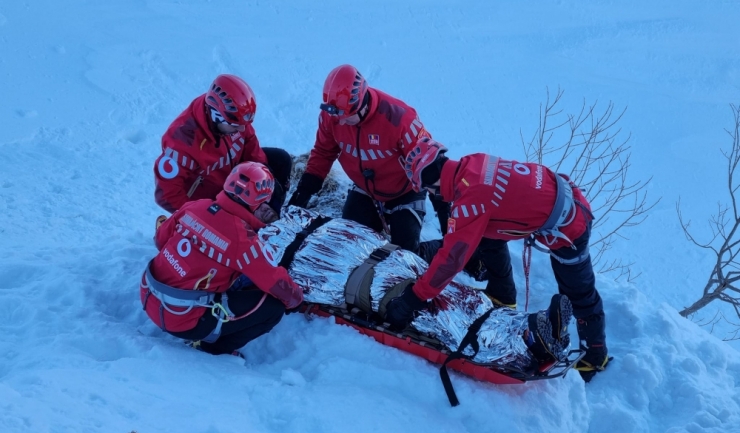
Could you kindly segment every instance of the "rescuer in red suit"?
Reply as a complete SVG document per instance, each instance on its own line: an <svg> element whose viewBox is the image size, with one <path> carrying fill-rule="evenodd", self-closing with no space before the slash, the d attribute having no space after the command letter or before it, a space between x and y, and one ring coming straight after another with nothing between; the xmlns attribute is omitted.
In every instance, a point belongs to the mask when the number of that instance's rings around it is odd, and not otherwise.
<svg viewBox="0 0 740 433"><path fill-rule="evenodd" d="M154 163L155 185L155 200L158 205L170 213L174 212L187 202L205 198L214 199L221 190L226 178L235 166L246 161L258 162L267 165L277 181L276 189L270 202L271 207L278 215L289 186L289 178L292 167L292 159L286 151L276 148L261 148L252 124L257 108L254 93L245 81L235 75L223 74L215 79L206 93L197 97L171 124L162 138L162 153Z"/></svg>
<svg viewBox="0 0 740 433"><path fill-rule="evenodd" d="M350 65L341 65L330 72L324 84L319 124L314 145L309 157L305 172L288 204L306 208L311 196L319 191L334 161L338 160L343 170L354 184L348 193L341 218L353 220L378 231L388 230L392 243L412 252L418 252L421 228L425 214L426 190L414 191L398 161L399 156L403 159L419 138L430 136L413 108L397 98L371 87L356 68ZM445 203L432 201L444 232L449 207Z"/></svg>
<svg viewBox="0 0 740 433"><path fill-rule="evenodd" d="M413 317L414 312L422 308L442 290L464 266L476 251L489 274L486 292L496 305L516 308L516 294L507 242L523 238L531 246L535 240L549 253L559 292L570 299L576 319L579 337L587 353L576 367L587 382L609 362L605 340L605 318L602 300L595 286L595 279L588 248L592 217L589 204L581 191L566 176L555 173L540 164L519 162L483 154L471 154L456 162L444 156L446 147L428 138L421 138L408 153L403 166L415 191L425 189L452 204L448 230L442 244L424 275L409 289L388 304L386 319L396 327L405 327Z"/></svg>
<svg viewBox="0 0 740 433"><path fill-rule="evenodd" d="M280 320L286 310L298 307L303 299L303 294L284 268L277 266L271 248L264 245L257 236L257 231L266 225L262 220L275 186L275 181L269 170L261 163L245 162L233 168L215 199L202 199L186 203L158 227L154 241L159 252L149 264L141 279L140 294L143 307L150 319L163 330L177 337L201 342L199 347L208 353L217 354L232 353L250 341L271 330ZM240 290L230 290L238 279Z"/></svg>

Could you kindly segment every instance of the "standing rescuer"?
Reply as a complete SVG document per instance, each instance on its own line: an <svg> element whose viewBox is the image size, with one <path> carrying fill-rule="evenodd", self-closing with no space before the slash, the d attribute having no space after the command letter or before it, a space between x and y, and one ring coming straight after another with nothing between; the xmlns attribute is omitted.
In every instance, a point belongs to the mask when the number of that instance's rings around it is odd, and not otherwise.
<svg viewBox="0 0 740 433"><path fill-rule="evenodd" d="M490 276L485 291L496 306L516 308L516 293L507 244L508 240L525 239L529 249L535 240L546 247L560 292L572 302L578 333L586 354L576 367L585 381L590 381L597 372L602 371L610 360L605 340L605 318L602 300L595 286L595 279L588 248L592 217L588 202L581 192L566 176L554 173L546 167L535 163L523 163L483 154L474 154L463 157L459 162L445 158L446 147L428 138L421 138L401 163L415 191L426 189L452 205L448 231L439 250L424 275L388 305L386 319L395 327L404 327L413 319L415 311L426 307L454 277L476 251Z"/></svg>
<svg viewBox="0 0 740 433"><path fill-rule="evenodd" d="M276 148L261 148L252 124L257 108L254 93L247 83L236 75L225 74L217 76L206 93L197 97L171 124L162 138L162 153L154 163L155 185L155 202L169 213L175 212L187 202L205 198L214 199L221 190L225 179L237 164L249 161L265 164L277 179L277 185L269 205L278 215L289 186L289 178L292 167L292 159L286 151Z"/></svg>
<svg viewBox="0 0 740 433"><path fill-rule="evenodd" d="M271 249L262 244L255 232L265 226L258 216L267 208L275 186L275 181L269 170L261 163L247 162L233 168L215 199L203 199L186 203L158 227L155 236L155 245L160 251L150 262L142 277L140 289L141 302L149 318L163 330L177 337L200 342L200 349L212 354L225 354L232 353L250 341L271 330L280 320L286 310L298 307L303 299L303 294L284 268L277 266Z"/></svg>
<svg viewBox="0 0 740 433"><path fill-rule="evenodd" d="M308 160L306 170L288 204L306 207L311 196L319 191L334 161L338 161L354 185L350 190L343 208L342 217L361 223L377 231L388 230L393 244L417 253L419 247L419 238L425 211L426 191L414 191L403 170L397 163L398 156L404 157L420 137L430 136L419 119L415 110L402 101L371 87L357 69L350 65L341 65L330 72L324 84L319 124L315 143ZM433 202L442 226L446 223L447 205L440 202Z"/></svg>

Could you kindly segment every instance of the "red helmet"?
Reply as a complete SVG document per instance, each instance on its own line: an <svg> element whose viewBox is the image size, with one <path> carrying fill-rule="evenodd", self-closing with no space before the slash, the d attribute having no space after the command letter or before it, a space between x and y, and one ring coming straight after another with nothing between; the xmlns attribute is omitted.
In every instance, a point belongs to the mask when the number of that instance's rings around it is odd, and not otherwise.
<svg viewBox="0 0 740 433"><path fill-rule="evenodd" d="M404 169L407 176L411 182L412 189L417 192L428 185L422 185L422 171L436 160L439 154L446 152L447 148L443 145L428 137L422 137L417 141L415 146L410 150L405 159L402 157L398 157L401 164Z"/></svg>
<svg viewBox="0 0 740 433"><path fill-rule="evenodd" d="M252 90L246 82L235 75L224 74L216 77L206 95L205 103L219 114L228 123L236 125L248 125L253 121L256 111L256 101Z"/></svg>
<svg viewBox="0 0 740 433"><path fill-rule="evenodd" d="M267 201L271 198L275 185L274 177L266 166L257 162L245 162L238 165L234 168L226 179L224 186L224 191L233 198L239 202L248 206L249 210L254 210L261 204Z"/></svg>
<svg viewBox="0 0 740 433"><path fill-rule="evenodd" d="M357 69L350 65L346 64L335 68L329 74L324 84L323 91L323 102L320 108L330 114L342 117L348 117L355 114L359 109L368 91L368 86L367 82Z"/></svg>

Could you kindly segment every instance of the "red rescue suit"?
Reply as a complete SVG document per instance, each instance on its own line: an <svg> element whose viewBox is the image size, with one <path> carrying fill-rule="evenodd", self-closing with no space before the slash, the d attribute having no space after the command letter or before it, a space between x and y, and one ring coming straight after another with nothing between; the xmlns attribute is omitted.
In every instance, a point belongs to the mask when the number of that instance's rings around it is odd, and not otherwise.
<svg viewBox="0 0 740 433"><path fill-rule="evenodd" d="M256 287L280 300L288 310L297 306L303 301L302 290L294 283L285 269L276 265L271 248L261 243L256 232L265 225L246 209L221 192L214 200L203 200L187 203L163 223L155 234L155 243L159 251L151 263L150 270L152 275L158 282L178 289L199 290L218 293L225 292L241 274L246 275ZM193 329L203 314L212 314L208 308L195 307L186 314L172 314L168 309L181 312L186 309L170 306L163 308L159 299L148 291L146 279L143 274L140 289L140 297L148 316L158 326L171 332L180 332Z"/></svg>
<svg viewBox="0 0 740 433"><path fill-rule="evenodd" d="M419 119L415 110L402 101L376 89L370 88L371 102L368 116L359 125L339 125L339 118L322 111L319 117L319 126L314 147L307 163L306 172L314 175L321 179L325 179L329 172L334 161L338 159L340 164L347 175L354 183L376 200L386 202L411 191L411 185L398 159L405 156L419 137L430 136ZM366 175L373 172L371 180Z"/></svg>
<svg viewBox="0 0 740 433"><path fill-rule="evenodd" d="M254 161L267 165L267 158L260 146L252 125L247 125L245 130L231 135L215 134L210 127L211 122L206 114L205 94L195 99L172 123L162 138L162 153L155 162L154 169L156 187L155 192L155 202L168 212L173 212L181 208L186 202L207 198L213 200L223 188L224 181L234 166L247 161Z"/></svg>
<svg viewBox="0 0 740 433"><path fill-rule="evenodd" d="M437 296L463 268L474 252L482 238L505 240L525 239L543 227L553 211L557 195L557 174L546 167L535 163L521 163L484 154L474 154L462 158L459 162L448 160L442 170L440 180L440 192L444 201L452 203L448 232L444 238L443 245L434 257L427 271L414 286L414 292L421 299L431 299ZM585 232L591 219L590 207L582 192L571 184L574 201L581 204L572 206L567 224L558 228L568 239L548 237L536 235L535 239L552 250L570 246L572 241Z"/></svg>

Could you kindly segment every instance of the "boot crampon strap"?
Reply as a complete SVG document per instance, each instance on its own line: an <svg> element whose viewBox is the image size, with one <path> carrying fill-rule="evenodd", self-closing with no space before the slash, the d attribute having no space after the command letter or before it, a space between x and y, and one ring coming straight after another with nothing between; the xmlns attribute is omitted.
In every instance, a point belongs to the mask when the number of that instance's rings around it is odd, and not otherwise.
<svg viewBox="0 0 740 433"><path fill-rule="evenodd" d="M597 373L604 371L613 358L608 355L604 346L593 346L588 349L587 354L578 362L574 368L578 371L582 378L586 383L590 382Z"/></svg>

